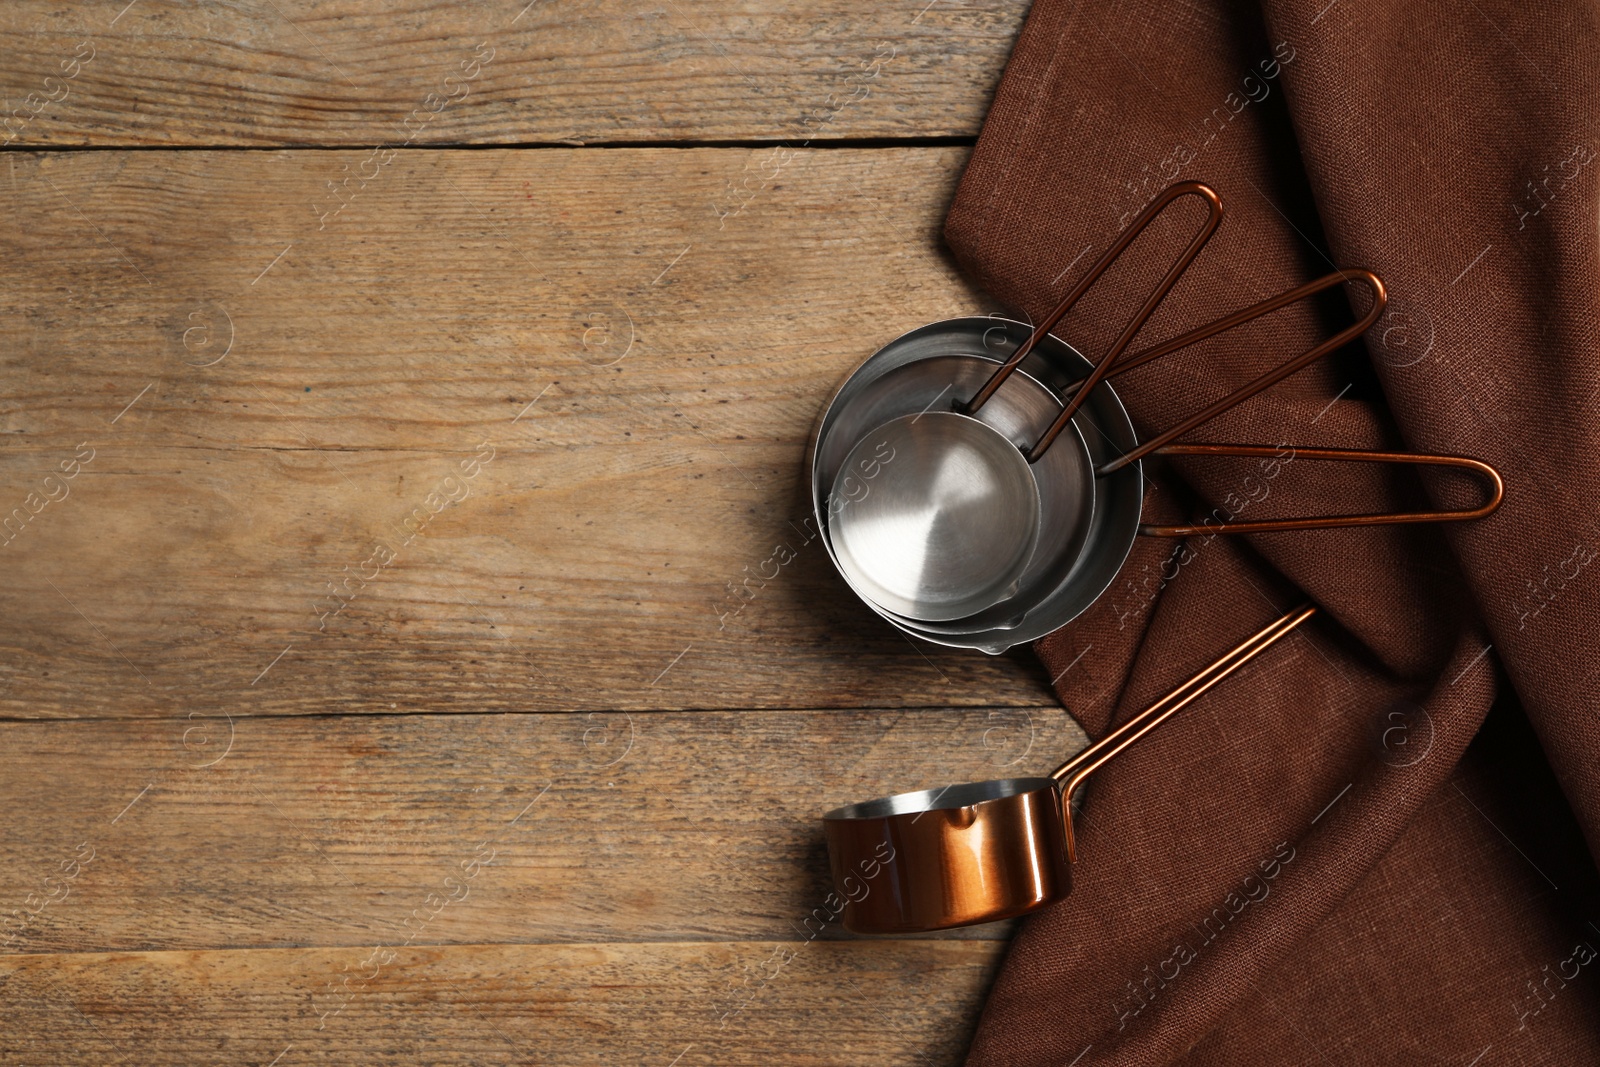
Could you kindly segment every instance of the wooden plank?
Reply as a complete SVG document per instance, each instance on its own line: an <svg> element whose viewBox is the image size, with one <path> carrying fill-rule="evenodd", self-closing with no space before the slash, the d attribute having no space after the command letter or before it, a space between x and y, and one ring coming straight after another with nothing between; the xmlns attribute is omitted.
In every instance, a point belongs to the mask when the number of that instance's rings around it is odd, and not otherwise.
<svg viewBox="0 0 1600 1067"><path fill-rule="evenodd" d="M581 1065L639 1063L678 1067L717 1065L955 1064L960 1061L1003 946L992 942L911 941L832 943L738 944L467 946L384 951L361 948L181 952L0 958L0 980L9 1001L0 1047L8 1062L297 1064L331 1062Z"/></svg>
<svg viewBox="0 0 1600 1067"><path fill-rule="evenodd" d="M769 0L632 5L594 0L508 0L468 5L418 0L399 6L366 0L197 6L174 0L115 0L67 8L42 0L15 0L0 7L0 71L4 71L0 140L19 144L210 145L513 143L678 140L809 140L919 136L975 136L1027 7L1021 0L921 0L885 6Z"/></svg>
<svg viewBox="0 0 1600 1067"><path fill-rule="evenodd" d="M303 717L0 724L8 771L0 780L0 886L0 951L29 952L508 942L800 941L846 937L833 920L820 815L840 804L956 782L1041 773L1085 743L1081 732L1059 707L845 712L689 712L653 714ZM937 936L998 939L1010 931L998 924Z"/></svg>
<svg viewBox="0 0 1600 1067"><path fill-rule="evenodd" d="M101 153L13 161L15 226L0 234L0 370L12 387L0 410L4 569L0 714L28 717L371 711L1042 705L1051 698L1032 660L915 646L852 599L806 526L803 454L812 423L837 380L877 345L922 321L991 307L956 275L938 248L939 216L965 155L954 149L802 152L735 214L709 206L726 180L760 163L761 152L658 150L433 152L415 155L321 230L306 202L330 164L323 153Z"/></svg>
<svg viewBox="0 0 1600 1067"><path fill-rule="evenodd" d="M362 190L352 183L342 202L324 182L361 162L362 152L120 152L7 156L9 207L24 224L0 230L0 359L9 383L1 424L11 443L75 447L87 432L99 439L303 450L379 448L471 452L485 437L513 448L540 441L553 448L696 441L736 450L746 441L803 442L834 384L883 342L935 318L996 309L954 271L942 248L939 228L967 155L966 149L807 150L644 149L435 151L399 154ZM747 180L752 186L733 200L722 192Z"/></svg>

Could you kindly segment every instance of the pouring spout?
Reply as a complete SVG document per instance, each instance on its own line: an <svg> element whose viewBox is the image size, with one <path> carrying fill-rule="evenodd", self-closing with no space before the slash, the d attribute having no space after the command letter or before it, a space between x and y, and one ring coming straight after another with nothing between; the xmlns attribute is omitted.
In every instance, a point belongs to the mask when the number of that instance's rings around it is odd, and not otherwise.
<svg viewBox="0 0 1600 1067"><path fill-rule="evenodd" d="M1062 785L1063 812L1070 826L1070 803L1075 790L1094 772L1115 756L1153 730L1173 714L1278 641L1313 615L1317 609L1305 604L1281 617L1196 674L1173 691L1067 761L1050 773L1050 777Z"/></svg>

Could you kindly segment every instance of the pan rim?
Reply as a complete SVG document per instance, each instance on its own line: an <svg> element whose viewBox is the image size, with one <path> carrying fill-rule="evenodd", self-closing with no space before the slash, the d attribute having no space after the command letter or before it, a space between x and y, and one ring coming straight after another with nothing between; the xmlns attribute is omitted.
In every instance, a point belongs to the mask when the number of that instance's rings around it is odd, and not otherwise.
<svg viewBox="0 0 1600 1067"><path fill-rule="evenodd" d="M1046 789L1054 790L1057 785L1054 779L1043 776L1029 776L963 783L946 787L895 794L838 807L823 815L824 821L845 822L861 822L943 810L953 810L1018 796Z"/></svg>

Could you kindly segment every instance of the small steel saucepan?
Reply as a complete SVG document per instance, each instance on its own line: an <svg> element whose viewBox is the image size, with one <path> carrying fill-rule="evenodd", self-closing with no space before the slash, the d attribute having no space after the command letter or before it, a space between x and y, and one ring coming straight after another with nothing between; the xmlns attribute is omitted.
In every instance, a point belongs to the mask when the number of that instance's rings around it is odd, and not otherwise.
<svg viewBox="0 0 1600 1067"><path fill-rule="evenodd" d="M1131 342L1222 221L1222 204L1214 189L1188 181L1166 190L1148 205L1042 323L1019 339L1013 323L968 319L933 324L906 335L872 356L842 386L819 420L811 461L813 502L828 552L848 584L879 614L908 633L944 644L996 652L1056 630L1090 605L1111 582L1137 535L1177 537L1198 533L1248 533L1477 519L1497 509L1504 489L1494 468L1470 457L1293 446L1295 459L1443 466L1479 475L1488 490L1479 508L1172 525L1141 524L1142 459L1152 455L1283 458L1282 447L1176 442L1182 436L1358 337L1381 316L1387 299L1381 281L1368 270L1338 271L1237 311L1153 347L1129 353ZM1107 379L1346 282L1363 283L1372 296L1362 319L1140 444ZM1105 354L1091 364L1050 332L1151 221L1174 200L1197 196L1208 208L1204 224Z"/></svg>
<svg viewBox="0 0 1600 1067"><path fill-rule="evenodd" d="M838 808L823 817L834 885L846 900L842 922L852 932L871 934L907 933L968 925L1014 917L1040 908L1070 893L1075 852L1071 807L1076 789L1098 768L1310 617L1316 610L1307 605L1278 619L1168 694L1044 777L1001 779L896 795Z"/></svg>

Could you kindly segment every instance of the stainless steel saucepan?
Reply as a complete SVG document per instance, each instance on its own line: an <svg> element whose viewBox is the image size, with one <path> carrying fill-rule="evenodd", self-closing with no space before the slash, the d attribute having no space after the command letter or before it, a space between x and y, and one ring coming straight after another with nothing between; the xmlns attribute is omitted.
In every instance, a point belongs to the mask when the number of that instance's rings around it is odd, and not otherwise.
<svg viewBox="0 0 1600 1067"><path fill-rule="evenodd" d="M1138 534L1249 533L1480 518L1498 508L1504 489L1495 469L1471 457L1295 447L1296 459L1451 466L1483 477L1487 500L1479 508L1164 526L1141 525L1142 460L1149 455L1273 457L1281 450L1267 446L1179 443L1175 440L1359 336L1381 316L1387 299L1380 279L1366 271L1338 271L1238 311L1156 346L1129 354L1132 340L1222 221L1221 199L1208 186L1188 181L1171 187L1148 206L1038 328L1000 319L955 319L914 330L874 354L846 380L819 420L810 462L814 508L828 551L847 582L877 613L907 632L939 643L994 652L1041 637L1076 617L1110 585ZM1348 281L1364 284L1372 295L1367 313L1351 326L1141 443L1107 379ZM1200 198L1207 207L1206 221L1104 356L1092 363L1050 332L1157 214L1186 195Z"/></svg>

